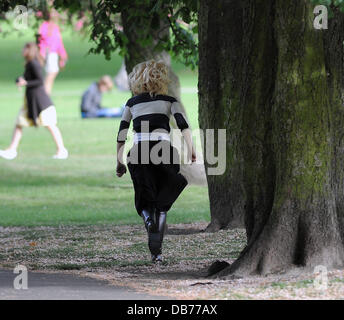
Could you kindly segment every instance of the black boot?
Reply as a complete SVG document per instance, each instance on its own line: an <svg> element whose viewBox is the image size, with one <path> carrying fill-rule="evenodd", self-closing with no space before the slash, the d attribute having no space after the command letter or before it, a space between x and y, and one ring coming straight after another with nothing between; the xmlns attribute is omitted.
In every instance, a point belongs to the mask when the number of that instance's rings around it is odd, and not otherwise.
<svg viewBox="0 0 344 320"><path fill-rule="evenodd" d="M162 243L165 231L166 226L166 222L167 212L160 212L159 219L157 222L158 226L158 229L160 234L161 240L161 245Z"/></svg>
<svg viewBox="0 0 344 320"><path fill-rule="evenodd" d="M151 250L152 256L152 261L155 262L162 262L162 255L161 257L162 249L162 241L163 243L164 234L166 226L166 218L167 212L160 212L156 211L156 221L158 232L152 236L152 240L150 244L150 248L152 247L153 250Z"/></svg>
<svg viewBox="0 0 344 320"><path fill-rule="evenodd" d="M146 229L148 233L154 232L156 228L156 226L154 222L153 213L152 215L151 211L150 211L143 209L141 215L144 221Z"/></svg>

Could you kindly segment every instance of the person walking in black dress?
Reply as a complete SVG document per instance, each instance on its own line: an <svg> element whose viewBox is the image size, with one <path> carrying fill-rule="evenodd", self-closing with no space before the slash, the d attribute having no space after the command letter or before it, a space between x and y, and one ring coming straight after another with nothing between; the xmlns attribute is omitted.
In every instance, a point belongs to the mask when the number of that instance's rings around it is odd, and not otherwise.
<svg viewBox="0 0 344 320"><path fill-rule="evenodd" d="M31 42L24 46L22 54L26 62L24 75L18 78L16 82L18 87L26 86L24 101L24 104L18 115L11 143L9 147L5 150L0 150L0 157L11 161L17 157L17 151L22 135L23 127L37 126L44 126L49 130L56 144L57 152L53 157L55 159L68 159L68 152L64 145L62 136L57 124L57 119L56 110L50 98L45 91L43 73L42 67L39 61L38 48L36 44Z"/></svg>
<svg viewBox="0 0 344 320"><path fill-rule="evenodd" d="M170 143L170 116L173 115L188 147L189 159L194 162L196 157L192 142L191 133L187 120L178 101L173 97L167 95L168 80L168 68L164 63L151 60L137 65L129 75L129 83L133 96L126 104L120 125L117 141L117 164L116 173L119 178L126 173L126 167L123 162L123 150L131 119L133 123L134 137L134 144L127 156L127 163L133 183L135 192L135 206L138 214L143 218L148 234L148 243L153 262L162 262L162 245L167 213L187 184L187 180L180 173L180 168L178 151Z"/></svg>

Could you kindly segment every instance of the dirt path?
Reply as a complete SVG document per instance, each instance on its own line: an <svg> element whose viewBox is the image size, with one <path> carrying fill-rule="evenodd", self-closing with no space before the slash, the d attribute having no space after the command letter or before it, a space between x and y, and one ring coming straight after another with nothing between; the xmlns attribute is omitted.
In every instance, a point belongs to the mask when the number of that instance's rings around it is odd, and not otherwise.
<svg viewBox="0 0 344 320"><path fill-rule="evenodd" d="M250 277L243 279L206 279L206 271L210 264L216 260L224 260L231 264L245 246L245 230L225 230L212 234L201 232L206 226L205 222L197 224L170 225L164 243L164 254L165 260L162 265L152 265L149 255L145 230L141 225L119 226L115 225L19 228L0 228L0 266L12 269L18 264L25 265L30 271L58 272L89 277L99 280L105 280L118 287L123 286L144 294L157 295L180 299L344 299L344 270L329 270L327 274L327 287L319 291L316 287L314 281L318 275L311 270L290 270L286 273L264 277Z"/></svg>

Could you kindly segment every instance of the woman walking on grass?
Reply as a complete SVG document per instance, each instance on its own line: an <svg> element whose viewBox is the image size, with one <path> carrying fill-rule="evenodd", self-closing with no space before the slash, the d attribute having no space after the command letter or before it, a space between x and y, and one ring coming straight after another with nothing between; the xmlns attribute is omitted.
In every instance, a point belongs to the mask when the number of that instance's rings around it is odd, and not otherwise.
<svg viewBox="0 0 344 320"><path fill-rule="evenodd" d="M138 213L143 218L148 235L148 243L153 262L162 262L161 252L166 221L166 214L187 184L186 179L180 174L179 153L170 143L170 128L169 123L171 114L175 119L178 127L182 133L188 148L189 158L194 162L196 158L192 142L191 131L178 101L173 97L167 95L168 80L168 69L166 64L152 60L136 65L129 77L129 84L134 97L128 100L121 120L117 141L117 166L116 173L119 178L126 173L126 168L123 162L123 151L128 129L131 121L133 119L134 144L128 154L127 161L135 192L135 206Z"/></svg>
<svg viewBox="0 0 344 320"><path fill-rule="evenodd" d="M28 43L24 46L22 54L26 62L24 76L17 79L17 86L19 87L26 86L26 89L23 108L20 111L17 119L11 144L7 150L0 150L0 157L9 160L11 160L17 157L17 149L22 136L23 127L37 126L44 126L50 131L56 144L57 152L53 157L55 159L64 159L68 158L68 152L64 145L62 136L57 124L57 119L56 110L51 100L45 91L42 67L39 61L38 48L35 43Z"/></svg>
<svg viewBox="0 0 344 320"><path fill-rule="evenodd" d="M52 95L51 94L55 79L60 71L60 68L64 68L65 65L68 58L68 56L63 43L61 33L58 24L55 22L58 18L58 12L53 9L51 11L46 13L47 16L45 21L40 25L39 32L38 43L40 54L45 60L45 70L46 74L45 81L45 88L48 95Z"/></svg>

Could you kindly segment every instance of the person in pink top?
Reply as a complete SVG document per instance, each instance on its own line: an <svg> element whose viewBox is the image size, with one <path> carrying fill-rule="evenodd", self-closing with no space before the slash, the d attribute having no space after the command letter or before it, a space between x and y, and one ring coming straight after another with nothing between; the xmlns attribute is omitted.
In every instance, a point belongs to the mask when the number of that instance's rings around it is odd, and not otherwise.
<svg viewBox="0 0 344 320"><path fill-rule="evenodd" d="M55 10L50 11L52 12L47 13L47 20L42 23L39 29L38 43L40 54L45 60L45 70L46 74L45 81L45 87L46 91L50 96L52 89L53 85L56 77L60 69L64 67L68 58L68 56L64 47L59 27L55 22L58 14Z"/></svg>

